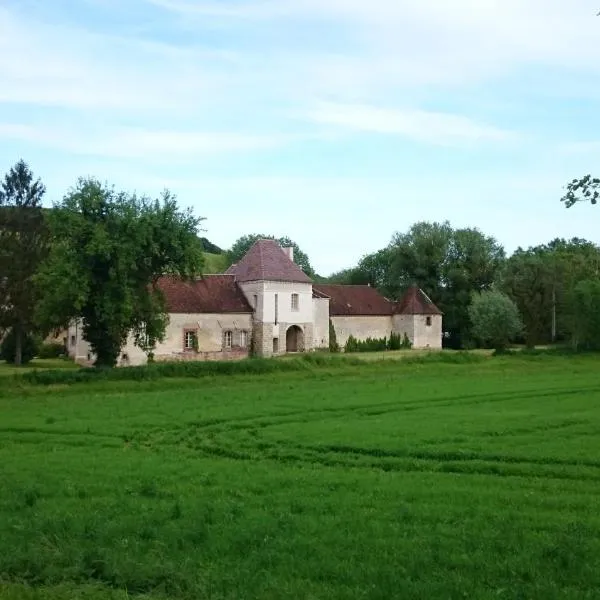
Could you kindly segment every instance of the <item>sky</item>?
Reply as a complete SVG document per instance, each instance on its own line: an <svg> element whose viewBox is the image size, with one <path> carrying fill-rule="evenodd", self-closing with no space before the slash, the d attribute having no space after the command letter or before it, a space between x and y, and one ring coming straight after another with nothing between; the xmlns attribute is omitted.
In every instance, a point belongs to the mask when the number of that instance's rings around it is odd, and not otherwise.
<svg viewBox="0 0 600 600"><path fill-rule="evenodd" d="M92 176L126 190L155 197L168 187L182 204L203 218L204 236L225 249L243 234L252 232L291 237L309 256L316 271L324 275L355 264L364 254L378 250L417 221L449 221L455 227L473 226L502 243L508 252L561 237L582 237L600 244L600 208L582 204L566 210L560 199L569 180L589 173L600 174L600 21L598 0L0 0L0 173L23 158L47 186L46 205L61 199L80 177Z"/></svg>

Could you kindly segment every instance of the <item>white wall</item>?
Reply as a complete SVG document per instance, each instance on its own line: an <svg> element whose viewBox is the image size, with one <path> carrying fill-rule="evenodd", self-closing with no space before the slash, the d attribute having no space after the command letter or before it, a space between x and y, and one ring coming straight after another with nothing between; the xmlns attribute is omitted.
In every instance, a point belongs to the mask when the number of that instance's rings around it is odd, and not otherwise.
<svg viewBox="0 0 600 600"><path fill-rule="evenodd" d="M265 281L260 282L253 282L239 283L251 306L254 306L254 295L258 295L258 302L256 307L255 317L258 322L275 323L275 293L278 297L278 322L291 324L296 323L313 323L312 283L300 283ZM299 301L298 310L291 310L291 296L294 292L299 295Z"/></svg>
<svg viewBox="0 0 600 600"><path fill-rule="evenodd" d="M393 329L394 333L398 333L403 337L405 333L414 346L415 330L415 320L413 315L401 315L394 315L392 319L393 325Z"/></svg>
<svg viewBox="0 0 600 600"><path fill-rule="evenodd" d="M415 315L414 328L414 335L413 348L423 348L442 349L442 315L430 315L431 325L427 325L427 315Z"/></svg>
<svg viewBox="0 0 600 600"><path fill-rule="evenodd" d="M328 348L329 344L329 310L330 298L313 298L313 321L314 325L313 336L313 348Z"/></svg>
<svg viewBox="0 0 600 600"><path fill-rule="evenodd" d="M392 330L392 316L333 316L331 319L336 332L337 341L342 349L351 334L358 340L364 340L368 338L380 338L389 337Z"/></svg>

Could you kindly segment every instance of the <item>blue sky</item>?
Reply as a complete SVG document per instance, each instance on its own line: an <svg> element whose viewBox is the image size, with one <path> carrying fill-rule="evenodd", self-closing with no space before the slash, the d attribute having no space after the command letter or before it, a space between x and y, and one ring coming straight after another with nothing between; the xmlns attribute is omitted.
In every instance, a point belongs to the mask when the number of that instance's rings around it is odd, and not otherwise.
<svg viewBox="0 0 600 600"><path fill-rule="evenodd" d="M393 235L420 220L449 220L454 226L474 226L497 238L508 251L560 237L582 236L600 244L598 207L582 205L567 210L559 201L566 181L589 172L600 174L600 19L596 0L130 0L0 0L0 172L23 157L48 186L47 202L60 199L79 176L91 175L125 189L154 196L166 187L204 218L205 236L225 248L243 233L258 232L290 236L308 253L316 270L324 275L355 263L362 255L385 246Z"/></svg>

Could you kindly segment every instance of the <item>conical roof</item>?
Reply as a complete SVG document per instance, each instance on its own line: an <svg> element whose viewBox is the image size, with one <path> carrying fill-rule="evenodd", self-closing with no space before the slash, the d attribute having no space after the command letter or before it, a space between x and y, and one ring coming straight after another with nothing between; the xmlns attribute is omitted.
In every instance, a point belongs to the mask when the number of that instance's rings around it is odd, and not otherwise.
<svg viewBox="0 0 600 600"><path fill-rule="evenodd" d="M235 275L236 281L241 282L262 280L267 281L279 281L305 283L312 283L310 277L295 263L289 257L276 241L268 239L263 239L255 242L239 262L228 269L227 273Z"/></svg>
<svg viewBox="0 0 600 600"><path fill-rule="evenodd" d="M397 304L395 312L397 314L401 314L414 315L418 314L425 315L430 315L443 314L440 310L431 300L424 291L417 286L411 286L406 292L402 298Z"/></svg>

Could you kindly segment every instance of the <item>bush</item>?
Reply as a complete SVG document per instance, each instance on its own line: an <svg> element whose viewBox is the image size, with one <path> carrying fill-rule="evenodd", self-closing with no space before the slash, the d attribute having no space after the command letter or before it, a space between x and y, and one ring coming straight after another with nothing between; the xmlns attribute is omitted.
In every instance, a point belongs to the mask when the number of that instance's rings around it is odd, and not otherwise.
<svg viewBox="0 0 600 600"><path fill-rule="evenodd" d="M12 364L15 362L15 352L16 348L14 331L11 329L6 335L0 346L0 359ZM31 335L24 335L22 342L22 356L21 358L22 364L27 364L36 356L38 344L36 339Z"/></svg>
<svg viewBox="0 0 600 600"><path fill-rule="evenodd" d="M412 345L406 333L402 337L397 333L392 333L389 338L372 338L370 337L365 340L357 340L354 336L350 335L345 345L344 349L346 353L361 352L374 352L392 350L410 349Z"/></svg>
<svg viewBox="0 0 600 600"><path fill-rule="evenodd" d="M64 345L59 342L50 342L41 344L37 353L38 358L45 359L49 359L60 358L66 354Z"/></svg>
<svg viewBox="0 0 600 600"><path fill-rule="evenodd" d="M499 354L507 349L512 341L523 331L523 325L519 311L514 301L501 292L493 290L474 294L469 309L469 315L472 325L473 336L482 344L495 349Z"/></svg>
<svg viewBox="0 0 600 600"><path fill-rule="evenodd" d="M340 347L337 341L337 337L336 332L331 319L329 319L329 351L333 353L340 353Z"/></svg>

